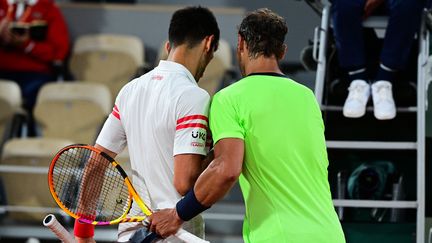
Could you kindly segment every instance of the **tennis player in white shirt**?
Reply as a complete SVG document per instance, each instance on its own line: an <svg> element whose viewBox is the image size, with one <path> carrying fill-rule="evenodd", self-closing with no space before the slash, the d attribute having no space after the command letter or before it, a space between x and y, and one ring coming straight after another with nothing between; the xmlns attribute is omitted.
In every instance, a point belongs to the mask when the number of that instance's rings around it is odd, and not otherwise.
<svg viewBox="0 0 432 243"><path fill-rule="evenodd" d="M131 163L133 184L141 198L153 209L172 208L181 197L192 188L197 178L206 166L203 159L211 145L208 122L208 111L210 100L209 94L197 85L218 46L219 36L219 30L215 17L207 8L199 7L186 7L175 12L172 17L169 28L169 41L166 45L166 49L169 53L166 61L160 61L159 65L151 71L125 85L118 94L113 110L107 119L97 139L95 147L114 157L128 145ZM118 242L127 242L138 228L143 227L142 223L124 223L119 226ZM182 227L199 237L204 238L204 221L200 215ZM132 208L130 214L135 214L141 211L135 203ZM177 242L176 238L166 238L164 242ZM83 242L88 242L91 238L76 237ZM91 227L88 225L74 224L78 227Z"/></svg>

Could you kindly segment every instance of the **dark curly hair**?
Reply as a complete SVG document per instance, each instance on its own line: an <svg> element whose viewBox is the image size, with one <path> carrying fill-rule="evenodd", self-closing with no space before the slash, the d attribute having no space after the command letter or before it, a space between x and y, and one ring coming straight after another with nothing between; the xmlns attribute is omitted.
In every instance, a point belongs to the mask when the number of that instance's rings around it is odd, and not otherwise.
<svg viewBox="0 0 432 243"><path fill-rule="evenodd" d="M245 39L248 48L250 53L249 54L251 58L256 58L261 55L268 57L274 56L277 58L281 58L285 49L284 40L288 30L287 24L283 18L267 8L261 8L250 13L245 17L239 27L238 34Z"/></svg>

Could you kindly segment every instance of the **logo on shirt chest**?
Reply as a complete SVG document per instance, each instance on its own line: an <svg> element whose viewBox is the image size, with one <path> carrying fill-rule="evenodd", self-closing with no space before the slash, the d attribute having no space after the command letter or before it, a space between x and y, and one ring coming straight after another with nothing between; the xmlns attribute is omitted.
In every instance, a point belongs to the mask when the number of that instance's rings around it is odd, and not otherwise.
<svg viewBox="0 0 432 243"><path fill-rule="evenodd" d="M195 138L201 139L205 141L206 141L206 133L197 131L192 131L192 137Z"/></svg>
<svg viewBox="0 0 432 243"><path fill-rule="evenodd" d="M42 19L43 15L41 12L33 12L32 15L33 19Z"/></svg>
<svg viewBox="0 0 432 243"><path fill-rule="evenodd" d="M164 77L160 75L153 75L152 77L151 75L151 80L159 80L159 81L163 79Z"/></svg>

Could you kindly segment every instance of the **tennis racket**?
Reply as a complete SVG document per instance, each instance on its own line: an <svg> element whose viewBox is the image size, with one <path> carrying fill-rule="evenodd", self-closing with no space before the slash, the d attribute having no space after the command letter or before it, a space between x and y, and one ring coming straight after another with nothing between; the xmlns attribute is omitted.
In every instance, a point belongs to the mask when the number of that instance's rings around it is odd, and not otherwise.
<svg viewBox="0 0 432 243"><path fill-rule="evenodd" d="M54 199L62 210L72 217L86 223L94 225L111 225L126 222L139 222L144 220L153 213L150 209L142 200L137 193L126 173L116 161L105 153L91 146L78 144L68 146L60 150L53 159L50 165L48 176L48 180L50 191ZM174 235L178 238L186 242L198 243L203 242L208 242L182 229L181 229ZM132 201L138 204L145 216L140 216L128 217L128 213L132 205Z"/></svg>
<svg viewBox="0 0 432 243"><path fill-rule="evenodd" d="M50 214L46 216L43 221L43 225L49 228L58 238L60 240L65 243L75 243L75 239L74 238L60 223L53 214Z"/></svg>

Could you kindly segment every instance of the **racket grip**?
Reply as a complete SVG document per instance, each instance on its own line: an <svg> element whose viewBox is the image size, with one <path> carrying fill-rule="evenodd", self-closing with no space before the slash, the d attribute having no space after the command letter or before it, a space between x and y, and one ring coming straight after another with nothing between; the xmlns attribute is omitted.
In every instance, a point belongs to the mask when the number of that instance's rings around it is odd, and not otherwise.
<svg viewBox="0 0 432 243"><path fill-rule="evenodd" d="M210 243L210 242L200 238L185 230L181 228L180 228L176 234L175 235L177 238L185 242L190 243Z"/></svg>
<svg viewBox="0 0 432 243"><path fill-rule="evenodd" d="M43 225L49 228L62 242L67 243L74 243L76 242L74 237L61 225L53 214L50 214L46 216L43 221Z"/></svg>

